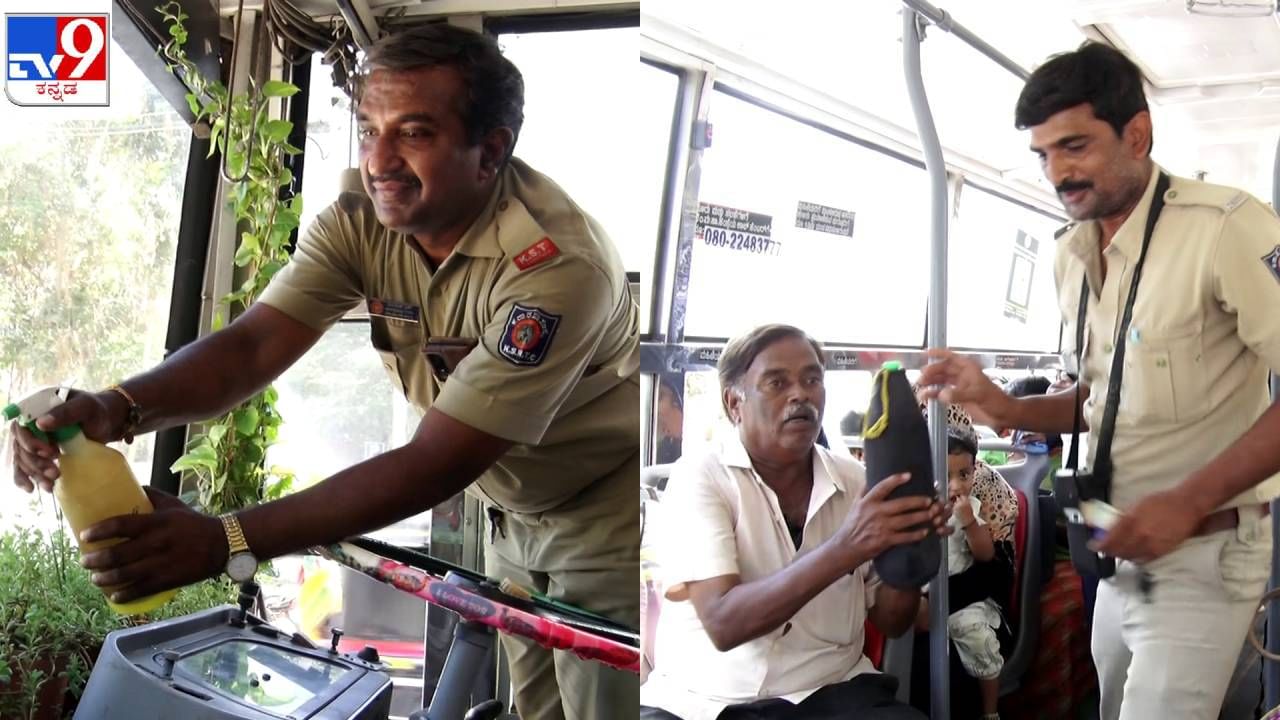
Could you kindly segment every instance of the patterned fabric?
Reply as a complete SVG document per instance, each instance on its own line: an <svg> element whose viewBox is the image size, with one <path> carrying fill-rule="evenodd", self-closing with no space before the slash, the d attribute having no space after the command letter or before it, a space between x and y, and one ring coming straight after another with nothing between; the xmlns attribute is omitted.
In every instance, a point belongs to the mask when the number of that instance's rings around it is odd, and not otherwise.
<svg viewBox="0 0 1280 720"><path fill-rule="evenodd" d="M1084 618L1081 584L1069 561L1060 561L1055 564L1055 571L1041 594L1040 638L1036 656L1024 677L1023 685L1014 693L1003 698L1000 705L1001 717L1007 720L1074 720L1087 702L1096 702L1097 675L1091 658L1089 633Z"/></svg>
<svg viewBox="0 0 1280 720"><path fill-rule="evenodd" d="M979 679L998 678L1005 661L1000 652L1000 644L995 631L1002 623L1000 611L993 601L985 600L970 605L954 612L948 617L948 632L963 666L970 676Z"/></svg>
<svg viewBox="0 0 1280 720"><path fill-rule="evenodd" d="M1016 495L1013 489L993 467L976 457L972 495L982 503L980 518L991 527L993 539L996 543L1013 543L1018 508ZM971 417L960 405L947 405L948 435L977 448L978 438ZM927 405L920 401L919 406L922 412L927 414ZM919 397L920 387L914 384L913 389Z"/></svg>
<svg viewBox="0 0 1280 720"><path fill-rule="evenodd" d="M997 542L1013 542L1015 525L1018 511L1017 498L1015 491L994 468L981 461L976 461L972 494L981 502L981 517L991 528L993 540Z"/></svg>

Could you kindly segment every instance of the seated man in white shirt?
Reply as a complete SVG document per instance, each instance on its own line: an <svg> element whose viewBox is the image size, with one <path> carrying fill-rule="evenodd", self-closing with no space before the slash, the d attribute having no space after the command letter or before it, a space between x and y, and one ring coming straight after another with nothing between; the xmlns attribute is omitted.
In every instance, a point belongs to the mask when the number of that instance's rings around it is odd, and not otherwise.
<svg viewBox="0 0 1280 720"><path fill-rule="evenodd" d="M944 536L949 509L928 498L914 497L885 501L889 491L906 480L904 475L888 479L866 494L863 466L815 444L826 399L821 347L797 327L768 324L728 343L718 365L724 411L739 432L716 452L687 455L673 468L664 499L656 549L667 591L657 630L655 667L641 691L641 717L692 720L742 720L748 718L925 718L918 711L895 701L896 679L878 673L863 653L863 625L868 616L886 636L899 636L912 624L920 599L919 591L899 591L877 581L869 561L889 547L922 539L930 530L911 529L925 522Z"/></svg>

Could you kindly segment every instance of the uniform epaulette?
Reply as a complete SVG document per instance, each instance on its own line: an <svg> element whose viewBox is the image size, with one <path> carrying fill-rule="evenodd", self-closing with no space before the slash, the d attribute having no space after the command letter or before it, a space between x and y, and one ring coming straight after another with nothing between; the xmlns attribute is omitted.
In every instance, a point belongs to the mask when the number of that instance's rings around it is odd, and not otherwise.
<svg viewBox="0 0 1280 720"><path fill-rule="evenodd" d="M1077 225L1074 223L1069 223L1057 229L1054 233L1054 239L1056 240L1069 231L1073 229Z"/></svg>
<svg viewBox="0 0 1280 720"><path fill-rule="evenodd" d="M1237 188L1201 182L1182 181L1165 193L1165 201L1167 205L1180 206L1202 206L1218 208L1225 213L1230 213L1245 203L1250 197L1248 193Z"/></svg>

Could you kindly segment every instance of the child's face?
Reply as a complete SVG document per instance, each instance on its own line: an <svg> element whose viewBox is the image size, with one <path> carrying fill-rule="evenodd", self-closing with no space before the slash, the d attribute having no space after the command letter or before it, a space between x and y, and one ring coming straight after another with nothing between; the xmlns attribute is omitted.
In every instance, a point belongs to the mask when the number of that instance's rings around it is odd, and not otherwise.
<svg viewBox="0 0 1280 720"><path fill-rule="evenodd" d="M961 496L968 496L971 492L973 482L974 464L974 456L966 451L948 454L948 492L952 501Z"/></svg>

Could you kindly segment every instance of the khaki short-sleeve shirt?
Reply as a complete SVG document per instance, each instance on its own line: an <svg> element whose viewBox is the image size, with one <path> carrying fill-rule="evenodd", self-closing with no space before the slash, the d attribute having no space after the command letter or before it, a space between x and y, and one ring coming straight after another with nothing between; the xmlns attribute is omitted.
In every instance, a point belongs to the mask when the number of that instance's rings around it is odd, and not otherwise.
<svg viewBox="0 0 1280 720"><path fill-rule="evenodd" d="M1129 331L1121 341L1127 343L1112 454L1114 469L1112 492L1114 504L1123 509L1150 493L1173 487L1240 438L1269 406L1268 369L1280 371L1280 221L1269 207L1241 190L1172 176L1144 265ZM1082 379L1091 386L1084 410L1092 435L1101 427L1117 329L1141 246L1159 169L1155 167L1143 198L1106 248L1106 276L1102 278L1097 221L1083 222L1059 236L1055 270L1064 329L1063 356L1068 368L1076 363L1076 325L1082 278L1088 276L1089 290ZM1280 494L1280 474L1228 502L1228 507L1261 502ZM1097 439L1091 435L1089 446L1096 449Z"/></svg>
<svg viewBox="0 0 1280 720"><path fill-rule="evenodd" d="M639 417L638 374L638 310L631 297L621 259L602 228L549 179L514 158L503 171L488 204L448 258L433 272L412 237L382 227L367 196L349 193L319 215L302 238L292 260L263 293L262 301L317 329L326 330L352 309L364 305L370 312L371 341L392 381L419 410L433 407L470 426L517 443L471 489L493 505L520 512L540 512L555 508L599 479L638 475ZM429 336L467 338L478 342L443 383L437 379L422 351Z"/></svg>

